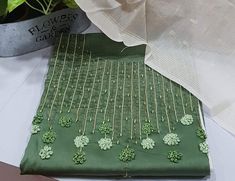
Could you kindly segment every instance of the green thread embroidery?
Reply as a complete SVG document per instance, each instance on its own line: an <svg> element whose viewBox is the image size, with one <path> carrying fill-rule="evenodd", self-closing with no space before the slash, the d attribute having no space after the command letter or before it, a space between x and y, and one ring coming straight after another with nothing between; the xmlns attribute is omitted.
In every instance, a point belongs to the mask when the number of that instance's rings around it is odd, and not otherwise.
<svg viewBox="0 0 235 181"><path fill-rule="evenodd" d="M169 134L165 135L163 139L164 143L170 146L176 145L179 144L180 140L177 134L173 133L167 133Z"/></svg>
<svg viewBox="0 0 235 181"><path fill-rule="evenodd" d="M122 162L127 162L131 161L135 159L135 150L131 148L130 149L127 145L127 147L123 149L119 156L119 160L124 161Z"/></svg>
<svg viewBox="0 0 235 181"><path fill-rule="evenodd" d="M187 126L192 124L193 123L193 119L192 115L187 114L183 116L180 121L182 123L180 124L186 125L187 125Z"/></svg>
<svg viewBox="0 0 235 181"><path fill-rule="evenodd" d="M87 145L88 145L89 141L89 138L86 136L78 136L74 139L74 143L77 148L82 148Z"/></svg>
<svg viewBox="0 0 235 181"><path fill-rule="evenodd" d="M208 144L204 141L205 142L203 142L199 144L199 148L201 152L207 154L209 150Z"/></svg>
<svg viewBox="0 0 235 181"><path fill-rule="evenodd" d="M40 126L38 125L32 125L31 132L33 134L38 134L36 133L40 132Z"/></svg>
<svg viewBox="0 0 235 181"><path fill-rule="evenodd" d="M34 126L36 124L40 124L42 122L43 118L43 114L41 113L37 113L35 117L34 115L33 122Z"/></svg>
<svg viewBox="0 0 235 181"><path fill-rule="evenodd" d="M183 154L177 151L169 151L168 154L168 158L171 162L175 163L179 163L177 162L182 159Z"/></svg>
<svg viewBox="0 0 235 181"><path fill-rule="evenodd" d="M75 164L83 164L86 160L86 156L85 152L81 151L77 151L73 157L73 162L74 160Z"/></svg>
<svg viewBox="0 0 235 181"><path fill-rule="evenodd" d="M109 134L112 130L111 125L108 123L103 122L99 127L99 130L101 134Z"/></svg>
<svg viewBox="0 0 235 181"><path fill-rule="evenodd" d="M46 145L40 150L39 155L40 156L42 160L47 159L48 159L52 156L53 152L51 147Z"/></svg>
<svg viewBox="0 0 235 181"><path fill-rule="evenodd" d="M141 143L141 144L143 148L144 149L154 149L152 148L156 145L155 144L154 140L150 138L145 138L147 139L143 139Z"/></svg>
<svg viewBox="0 0 235 181"><path fill-rule="evenodd" d="M150 135L154 130L154 129L151 123L147 122L145 123L144 124L142 128L143 133L147 135Z"/></svg>
<svg viewBox="0 0 235 181"><path fill-rule="evenodd" d="M66 127L67 128L71 126L72 121L70 117L66 116L62 116L59 121L59 123L62 127Z"/></svg>
<svg viewBox="0 0 235 181"><path fill-rule="evenodd" d="M198 128L196 132L197 136L201 139L204 140L206 140L207 137L204 129L200 128Z"/></svg>
<svg viewBox="0 0 235 181"><path fill-rule="evenodd" d="M99 147L103 150L107 150L111 148L112 146L112 140L109 138L102 138L98 141Z"/></svg>
<svg viewBox="0 0 235 181"><path fill-rule="evenodd" d="M47 132L43 134L42 139L43 142L47 144L52 143L55 141L56 137L56 133L55 132L50 130L50 131Z"/></svg>

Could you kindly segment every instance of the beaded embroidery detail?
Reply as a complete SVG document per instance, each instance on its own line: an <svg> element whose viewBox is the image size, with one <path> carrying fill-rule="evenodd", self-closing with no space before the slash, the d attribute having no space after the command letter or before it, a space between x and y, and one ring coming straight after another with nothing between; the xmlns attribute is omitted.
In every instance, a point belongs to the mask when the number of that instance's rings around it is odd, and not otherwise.
<svg viewBox="0 0 235 181"><path fill-rule="evenodd" d="M170 145L170 146L179 144L180 140L177 134L173 133L168 133L168 134L164 136L163 140L165 144Z"/></svg>
<svg viewBox="0 0 235 181"><path fill-rule="evenodd" d="M51 147L46 145L47 146L45 146L40 150L39 155L40 156L42 160L47 159L48 159L52 156L53 152Z"/></svg>
<svg viewBox="0 0 235 181"><path fill-rule="evenodd" d="M179 159L180 161L181 159L183 155L184 154L177 152L179 151L170 151L168 154L168 158L171 162L176 163L178 163Z"/></svg>
<svg viewBox="0 0 235 181"><path fill-rule="evenodd" d="M208 144L205 142L203 142L199 144L199 148L201 152L207 154L209 150Z"/></svg>
<svg viewBox="0 0 235 181"><path fill-rule="evenodd" d="M178 145L184 144L184 140L183 136L179 138L177 129L179 124L194 126L198 119L195 113L196 107L195 98L180 86L176 87L174 83L145 65L143 61L133 59L126 61L125 58L120 58L120 61L98 57L86 48L86 39L85 35L80 38L76 35L76 40L68 37L66 45L62 43L62 38L64 41L64 35L61 35L59 44L57 48L56 55L51 59L48 75L46 82L46 88L42 100L39 111L33 119L32 134L36 134L41 131L45 131L45 127L39 124L47 122L47 132L43 132L41 141L46 145L39 152L41 159L49 159L53 153L51 145L58 139L55 124L59 124L65 131L76 131L72 141L76 150L69 158L77 165L84 164L89 158L87 154L86 149L94 145L102 151L112 152L113 150L120 149L120 153L116 155L120 161L127 163L135 159L139 153L139 148L144 152L153 152L159 140L162 139L166 152ZM182 158L183 154L176 151L170 151L167 158L172 162L177 163ZM200 127L196 132L201 141L205 141L206 137L205 131ZM204 142L199 144L199 152L208 153L208 145ZM122 150L122 145L129 145L124 148ZM182 129L188 129L181 125Z"/></svg>
<svg viewBox="0 0 235 181"><path fill-rule="evenodd" d="M31 132L33 134L37 134L40 130L40 126L38 125L32 125Z"/></svg>
<svg viewBox="0 0 235 181"><path fill-rule="evenodd" d="M190 115L186 114L186 115L182 117L180 121L182 123L180 124L187 125L191 125L193 123L193 119L192 115Z"/></svg>

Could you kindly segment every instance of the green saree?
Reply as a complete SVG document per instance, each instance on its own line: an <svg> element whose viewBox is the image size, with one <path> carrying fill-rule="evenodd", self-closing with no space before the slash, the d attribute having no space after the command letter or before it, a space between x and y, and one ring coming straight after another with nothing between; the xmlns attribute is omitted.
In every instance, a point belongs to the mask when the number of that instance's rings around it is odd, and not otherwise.
<svg viewBox="0 0 235 181"><path fill-rule="evenodd" d="M32 134L21 163L22 174L38 174L62 176L96 176L119 177L172 177L201 177L209 175L210 171L205 131L203 129L201 112L199 100L182 87L167 79L144 64L145 46L126 47L121 43L113 42L102 34L74 35L66 35L62 34L56 45L53 56L49 62L49 67L43 95L32 125Z"/></svg>

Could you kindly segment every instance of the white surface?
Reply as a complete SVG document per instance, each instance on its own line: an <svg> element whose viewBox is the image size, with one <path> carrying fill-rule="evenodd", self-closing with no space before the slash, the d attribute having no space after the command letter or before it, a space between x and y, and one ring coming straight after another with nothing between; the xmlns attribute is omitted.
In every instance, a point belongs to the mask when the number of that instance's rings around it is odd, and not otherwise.
<svg viewBox="0 0 235 181"><path fill-rule="evenodd" d="M46 75L47 69L48 58L52 48L48 48L33 53L18 57L10 58L0 58L0 121L1 125L0 130L0 160L18 167L22 158L30 136L30 130L32 119L38 106L43 89L44 80ZM215 181L231 181L234 176L235 160L234 154L235 152L235 137L225 131L209 118L205 119L211 156L213 164L214 171L211 177L206 179L202 179L200 180ZM85 180L86 179L65 178L61 178L58 180L65 181ZM158 180L164 180L163 178ZM95 30L94 26L92 29Z"/></svg>

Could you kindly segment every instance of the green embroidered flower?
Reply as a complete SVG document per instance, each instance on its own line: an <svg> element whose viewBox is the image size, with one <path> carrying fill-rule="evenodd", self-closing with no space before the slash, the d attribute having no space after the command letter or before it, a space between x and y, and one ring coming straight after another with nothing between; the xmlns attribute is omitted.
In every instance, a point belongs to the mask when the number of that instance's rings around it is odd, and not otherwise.
<svg viewBox="0 0 235 181"><path fill-rule="evenodd" d="M112 140L109 138L101 138L98 142L99 145L102 150L107 150L111 148L112 146Z"/></svg>
<svg viewBox="0 0 235 181"><path fill-rule="evenodd" d="M147 122L145 123L144 124L142 128L143 133L147 135L150 135L154 130L154 129L151 123Z"/></svg>
<svg viewBox="0 0 235 181"><path fill-rule="evenodd" d="M37 113L36 116L34 116L33 120L33 124L40 124L42 122L43 118L43 114L41 113Z"/></svg>
<svg viewBox="0 0 235 181"><path fill-rule="evenodd" d="M99 126L99 130L101 134L109 134L112 130L112 129L109 123L107 123L104 122Z"/></svg>
<svg viewBox="0 0 235 181"><path fill-rule="evenodd" d="M40 126L38 125L32 125L31 132L33 134L35 134L39 132L40 130Z"/></svg>
<svg viewBox="0 0 235 181"><path fill-rule="evenodd" d="M39 155L41 158L41 159L45 160L43 159L48 159L52 156L53 152L51 147L46 145L47 146L45 146L40 150Z"/></svg>
<svg viewBox="0 0 235 181"><path fill-rule="evenodd" d="M204 129L200 128L198 128L196 132L197 136L201 139L204 140L206 140L207 137Z"/></svg>
<svg viewBox="0 0 235 181"><path fill-rule="evenodd" d="M163 139L164 143L171 146L171 145L175 145L179 144L180 140L177 134L173 133L167 133L169 134L165 135Z"/></svg>
<svg viewBox="0 0 235 181"><path fill-rule="evenodd" d="M62 127L66 127L67 128L71 126L72 121L70 117L68 116L62 116L59 121L59 123Z"/></svg>
<svg viewBox="0 0 235 181"><path fill-rule="evenodd" d="M89 138L86 136L78 136L74 139L74 143L77 148L82 148L88 144L89 142Z"/></svg>
<svg viewBox="0 0 235 181"><path fill-rule="evenodd" d="M119 159L124 162L126 162L134 160L135 156L135 150L131 148L127 147L123 149L119 156Z"/></svg>
<svg viewBox="0 0 235 181"><path fill-rule="evenodd" d="M178 163L179 159L180 161L181 159L183 155L184 154L177 152L179 151L169 151L168 156L168 158L171 162Z"/></svg>
<svg viewBox="0 0 235 181"><path fill-rule="evenodd" d="M199 144L199 148L201 152L207 154L209 150L208 144L204 141L205 142L203 142Z"/></svg>
<svg viewBox="0 0 235 181"><path fill-rule="evenodd" d="M81 151L78 151L78 153L77 151L73 157L73 161L76 163L74 164L82 164L86 161L85 152Z"/></svg>
<svg viewBox="0 0 235 181"><path fill-rule="evenodd" d="M52 143L55 141L56 137L56 133L55 132L50 130L50 131L47 132L43 134L42 139L43 142L47 144Z"/></svg>
<svg viewBox="0 0 235 181"><path fill-rule="evenodd" d="M180 124L187 125L191 125L193 123L193 119L192 115L187 114L183 116L180 121L182 123Z"/></svg>
<svg viewBox="0 0 235 181"><path fill-rule="evenodd" d="M155 144L154 140L150 138L145 138L147 139L143 139L141 143L141 144L143 147L143 149L154 149L152 148L156 145Z"/></svg>

